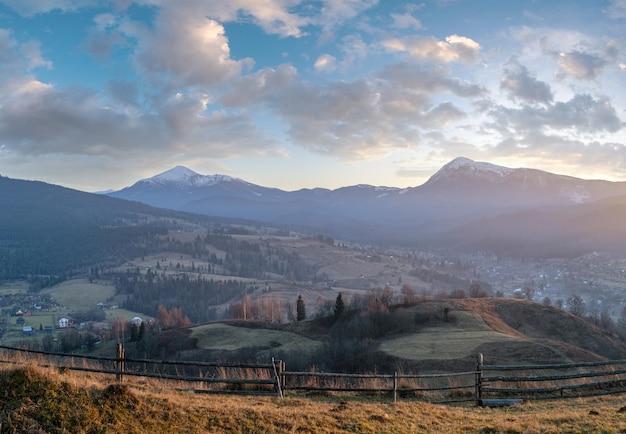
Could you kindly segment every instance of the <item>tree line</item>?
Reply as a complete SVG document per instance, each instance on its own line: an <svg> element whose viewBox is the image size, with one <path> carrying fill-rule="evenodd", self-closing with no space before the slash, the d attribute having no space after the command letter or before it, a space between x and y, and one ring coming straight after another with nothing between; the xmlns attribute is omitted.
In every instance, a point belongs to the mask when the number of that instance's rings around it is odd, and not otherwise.
<svg viewBox="0 0 626 434"><path fill-rule="evenodd" d="M258 288L237 279L219 279L207 278L200 276L192 280L186 272L178 275L169 275L161 274L148 270L146 274L142 274L138 271L117 274L115 278L116 292L127 296L123 304L126 309L143 313L150 316L156 316L158 306L162 305L170 309L174 307L180 307L194 324L219 319L216 306L244 296Z"/></svg>

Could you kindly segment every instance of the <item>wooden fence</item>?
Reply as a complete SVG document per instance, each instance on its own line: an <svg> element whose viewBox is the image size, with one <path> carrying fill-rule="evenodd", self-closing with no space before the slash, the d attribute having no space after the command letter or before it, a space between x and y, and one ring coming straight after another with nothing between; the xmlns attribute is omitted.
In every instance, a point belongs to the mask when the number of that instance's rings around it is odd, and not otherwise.
<svg viewBox="0 0 626 434"><path fill-rule="evenodd" d="M144 377L186 383L188 388L197 393L260 394L283 396L288 392L363 394L388 397L395 402L400 398L421 400L436 403L470 402L480 406L498 406L514 404L525 400L560 399L626 393L626 360L562 364L528 365L485 365L482 354L477 355L476 371L434 374L355 374L287 371L284 361L273 360L266 364L226 363L126 358L121 343L117 348L117 357L98 357L86 355L55 353L0 346L0 363L25 364L112 375L120 382L127 377Z"/></svg>
<svg viewBox="0 0 626 434"><path fill-rule="evenodd" d="M76 354L55 353L4 346L0 346L2 356L12 352L12 357L0 357L0 363L24 364L55 368L64 371L79 371L115 375L118 382L124 381L125 377L141 377L183 382L191 386L196 393L208 393L282 394L279 382L280 374L277 367L278 363L260 364L165 360L126 358L122 346L117 344L117 357L100 357Z"/></svg>
<svg viewBox="0 0 626 434"><path fill-rule="evenodd" d="M476 388L476 401L478 405L496 405L510 401L533 400L541 400L575 398L626 393L626 360L618 360L556 364L530 365L484 365L482 355L479 353L477 361Z"/></svg>

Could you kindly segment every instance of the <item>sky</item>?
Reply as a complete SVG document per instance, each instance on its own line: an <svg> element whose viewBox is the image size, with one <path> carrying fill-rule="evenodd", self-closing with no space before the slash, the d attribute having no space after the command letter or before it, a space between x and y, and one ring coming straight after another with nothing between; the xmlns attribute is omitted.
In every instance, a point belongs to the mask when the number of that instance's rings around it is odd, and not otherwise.
<svg viewBox="0 0 626 434"><path fill-rule="evenodd" d="M626 0L245 0L0 0L0 175L18 179L38 180L86 191L116 190L180 165L205 175L224 174L260 185L288 190L319 187L332 189L359 184L395 187L420 186L444 164L459 156L509 167L530 167L583 178L626 181Z"/></svg>

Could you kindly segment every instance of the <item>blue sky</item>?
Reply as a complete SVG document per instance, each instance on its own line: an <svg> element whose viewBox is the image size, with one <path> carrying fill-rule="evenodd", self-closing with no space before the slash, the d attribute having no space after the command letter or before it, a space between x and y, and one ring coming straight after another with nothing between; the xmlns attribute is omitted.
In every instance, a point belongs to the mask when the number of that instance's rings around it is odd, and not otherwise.
<svg viewBox="0 0 626 434"><path fill-rule="evenodd" d="M579 177L626 181L626 0L489 0L438 0L418 2L382 0L107 0L0 0L0 175L22 179L35 179L88 191L118 189L181 164L201 174L226 174L265 186L291 190L316 187L336 188L356 184L405 187L421 185L446 162L461 156L511 167L531 167Z"/></svg>

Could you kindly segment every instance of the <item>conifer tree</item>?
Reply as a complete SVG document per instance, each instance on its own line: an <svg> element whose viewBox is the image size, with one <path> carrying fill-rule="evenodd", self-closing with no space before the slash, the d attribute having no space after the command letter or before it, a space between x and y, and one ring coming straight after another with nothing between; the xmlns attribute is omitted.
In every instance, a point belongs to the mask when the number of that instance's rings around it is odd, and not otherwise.
<svg viewBox="0 0 626 434"><path fill-rule="evenodd" d="M339 293L336 299L335 303L334 312L334 316L335 320L339 318L343 312L344 312L345 308L341 293Z"/></svg>
<svg viewBox="0 0 626 434"><path fill-rule="evenodd" d="M297 321L302 321L306 319L306 311L305 304L303 300L301 295L299 295L297 301L296 309L297 313Z"/></svg>

